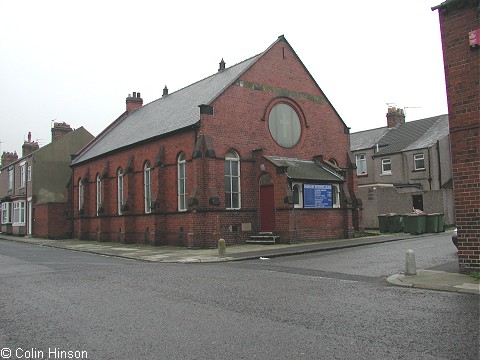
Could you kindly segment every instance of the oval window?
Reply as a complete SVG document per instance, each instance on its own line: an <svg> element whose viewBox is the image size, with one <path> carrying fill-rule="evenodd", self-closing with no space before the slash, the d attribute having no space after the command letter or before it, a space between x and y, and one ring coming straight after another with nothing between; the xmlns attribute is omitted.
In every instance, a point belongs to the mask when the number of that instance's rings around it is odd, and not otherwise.
<svg viewBox="0 0 480 360"><path fill-rule="evenodd" d="M269 129L273 138L277 143L279 145L286 148L290 148L296 145L300 139L301 131L301 124L297 112L289 105L285 103L279 103L274 105L269 114Z"/></svg>

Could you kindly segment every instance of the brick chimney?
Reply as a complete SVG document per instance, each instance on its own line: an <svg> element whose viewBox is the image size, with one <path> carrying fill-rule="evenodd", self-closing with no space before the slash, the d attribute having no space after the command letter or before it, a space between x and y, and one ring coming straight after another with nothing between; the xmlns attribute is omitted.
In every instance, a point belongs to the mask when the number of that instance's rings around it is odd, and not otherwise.
<svg viewBox="0 0 480 360"><path fill-rule="evenodd" d="M394 107L389 107L386 115L387 117L387 124L388 128L391 128L396 126L400 124L404 124L405 122L405 115L403 109L398 108Z"/></svg>
<svg viewBox="0 0 480 360"><path fill-rule="evenodd" d="M136 109L140 108L143 104L143 100L140 96L140 93L134 92L133 91L133 96L130 95L130 93L126 99L126 111L129 113Z"/></svg>
<svg viewBox="0 0 480 360"><path fill-rule="evenodd" d="M38 142L32 142L31 139L31 132L29 132L28 135L28 140L26 141L24 141L24 143L22 146L22 157L24 157L33 152L39 149L39 145Z"/></svg>
<svg viewBox="0 0 480 360"><path fill-rule="evenodd" d="M52 136L52 142L56 140L66 134L73 131L69 124L67 124L64 122L60 123L54 123L54 125L51 130Z"/></svg>
<svg viewBox="0 0 480 360"><path fill-rule="evenodd" d="M1 157L1 166L3 167L16 161L17 159L18 161L18 156L16 152L11 153L9 152L3 152L2 156Z"/></svg>

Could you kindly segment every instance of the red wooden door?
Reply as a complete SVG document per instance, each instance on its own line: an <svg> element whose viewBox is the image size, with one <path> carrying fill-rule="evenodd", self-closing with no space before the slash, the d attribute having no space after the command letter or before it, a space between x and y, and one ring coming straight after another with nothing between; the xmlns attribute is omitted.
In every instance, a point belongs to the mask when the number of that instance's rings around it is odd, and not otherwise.
<svg viewBox="0 0 480 360"><path fill-rule="evenodd" d="M274 231L275 227L274 197L274 185L265 185L260 187L260 232L270 232Z"/></svg>

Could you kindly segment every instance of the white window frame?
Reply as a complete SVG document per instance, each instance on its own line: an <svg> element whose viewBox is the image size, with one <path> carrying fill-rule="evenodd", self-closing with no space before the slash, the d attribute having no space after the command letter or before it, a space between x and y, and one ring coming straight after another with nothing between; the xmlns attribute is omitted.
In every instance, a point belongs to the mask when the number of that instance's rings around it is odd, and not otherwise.
<svg viewBox="0 0 480 360"><path fill-rule="evenodd" d="M97 174L96 181L96 213L97 217L99 215L102 204L102 195L101 182L101 178L100 174Z"/></svg>
<svg viewBox="0 0 480 360"><path fill-rule="evenodd" d="M26 201L22 200L21 201L17 201L13 202L13 218L12 225L17 226L25 225L25 202Z"/></svg>
<svg viewBox="0 0 480 360"><path fill-rule="evenodd" d="M78 183L78 209L79 211L82 210L84 203L84 190L83 181L81 178Z"/></svg>
<svg viewBox="0 0 480 360"><path fill-rule="evenodd" d="M367 169L366 156L365 154L357 154L356 157L357 176L360 175L368 175Z"/></svg>
<svg viewBox="0 0 480 360"><path fill-rule="evenodd" d="M151 213L152 198L151 185L151 170L149 162L147 161L144 166L144 212L147 214Z"/></svg>
<svg viewBox="0 0 480 360"><path fill-rule="evenodd" d="M178 204L178 211L187 211L187 198L186 183L187 179L186 158L183 152L178 155L177 161L177 182Z"/></svg>
<svg viewBox="0 0 480 360"><path fill-rule="evenodd" d="M392 166L391 159L389 158L384 158L382 159L381 160L381 174L384 175L391 175L392 173ZM389 167L389 169L386 169L386 167Z"/></svg>
<svg viewBox="0 0 480 360"><path fill-rule="evenodd" d="M419 153L421 154L414 154L414 169L417 170L425 170L425 157L423 153ZM421 161L423 165L422 167L418 167L416 163L420 161Z"/></svg>
<svg viewBox="0 0 480 360"><path fill-rule="evenodd" d="M30 182L31 180L32 171L32 167L29 163L28 165L27 170L27 176L28 180L26 181Z"/></svg>
<svg viewBox="0 0 480 360"><path fill-rule="evenodd" d="M2 210L1 216L1 220L2 224L8 224L12 223L12 202L3 202L2 205L1 212Z"/></svg>
<svg viewBox="0 0 480 360"><path fill-rule="evenodd" d="M123 173L121 169L118 169L117 174L117 205L118 215L122 215L122 210L124 199L124 177Z"/></svg>
<svg viewBox="0 0 480 360"><path fill-rule="evenodd" d="M236 210L241 209L241 192L240 169L240 159L239 154L232 150L225 155L224 173L225 187L225 194L226 210ZM234 199L236 193L238 203L234 204ZM232 175L235 171L237 175ZM233 191L236 186L237 191Z"/></svg>
<svg viewBox="0 0 480 360"><path fill-rule="evenodd" d="M298 194L298 203L295 202L295 194L294 197L294 208L303 208L303 183L293 182L292 185L292 191L293 195L295 192L295 188L297 188Z"/></svg>
<svg viewBox="0 0 480 360"><path fill-rule="evenodd" d="M20 188L24 188L26 185L26 164L27 163L23 162L19 164L20 176Z"/></svg>

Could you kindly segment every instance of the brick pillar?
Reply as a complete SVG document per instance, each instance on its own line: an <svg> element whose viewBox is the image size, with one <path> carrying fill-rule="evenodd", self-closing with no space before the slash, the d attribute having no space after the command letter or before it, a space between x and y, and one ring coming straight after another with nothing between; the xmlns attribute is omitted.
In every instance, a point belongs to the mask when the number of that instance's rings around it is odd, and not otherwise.
<svg viewBox="0 0 480 360"><path fill-rule="evenodd" d="M480 46L469 46L469 33L473 30L479 29L480 15L478 8L478 3L465 1L448 1L431 9L439 11L440 22L443 51L449 113L449 123L451 143L452 165L456 218L456 222L458 229L458 259L460 272L466 274L480 270L480 140L480 90L478 74L480 73Z"/></svg>

